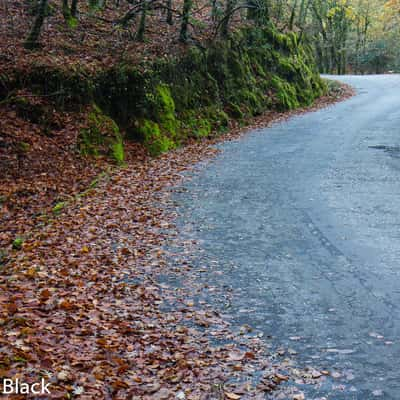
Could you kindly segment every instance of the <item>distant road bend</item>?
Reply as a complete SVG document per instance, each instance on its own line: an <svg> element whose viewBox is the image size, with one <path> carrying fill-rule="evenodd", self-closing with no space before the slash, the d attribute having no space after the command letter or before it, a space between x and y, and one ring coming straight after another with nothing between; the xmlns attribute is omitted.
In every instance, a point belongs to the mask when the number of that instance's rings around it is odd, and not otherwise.
<svg viewBox="0 0 400 400"><path fill-rule="evenodd" d="M305 398L350 399L400 399L400 75L336 77L357 88L357 95L351 99L322 110L296 117L263 130L250 133L238 141L223 143L221 155L184 185L188 190L175 194L180 208L179 224L184 234L200 241L208 259L217 260L224 274L210 274L203 279L234 287L236 295L232 313L237 315L237 324L248 323L273 336L276 344L297 349L299 362L342 372L335 382L311 390ZM290 340L293 336L301 338L296 341Z"/></svg>

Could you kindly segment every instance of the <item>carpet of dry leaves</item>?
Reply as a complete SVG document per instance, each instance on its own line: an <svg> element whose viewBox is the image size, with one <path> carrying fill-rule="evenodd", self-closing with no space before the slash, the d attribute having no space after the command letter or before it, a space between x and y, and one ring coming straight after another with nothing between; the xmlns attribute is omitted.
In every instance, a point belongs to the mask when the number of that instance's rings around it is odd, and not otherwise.
<svg viewBox="0 0 400 400"><path fill-rule="evenodd" d="M2 39L0 43L0 72L10 70L26 70L36 64L69 68L72 64L77 69L81 68L88 72L93 72L123 62L136 63L157 58L169 58L184 52L187 46L179 42L180 18L183 0L174 0L174 25L167 24L165 10L157 9L149 13L145 35L146 41L142 43L134 40L138 25L138 18L132 19L125 28L116 23L132 6L132 2L124 1L109 1L104 9L99 9L94 12L88 7L88 2L79 1L79 24L72 29L64 20L61 10L61 0L49 0L51 11L50 15L45 19L41 37L42 47L33 53L25 49L23 44L34 18L29 10L29 1L14 1L0 0L0 35ZM210 1L200 0L195 3L192 13L192 18L202 22L201 24L191 24L190 29L191 42L205 42L213 36L213 28L214 24L210 16Z"/></svg>
<svg viewBox="0 0 400 400"><path fill-rule="evenodd" d="M216 141L236 138L246 130L233 125L230 133L223 138L194 143L155 159L150 158L139 144L127 144L128 161L124 168L110 168L105 159L87 160L72 150L80 120L64 114L59 118L70 118L68 129L45 137L31 130L36 127L17 117L10 108L4 107L0 110L1 131L10 135L0 135L0 194L3 200L0 204L0 242L3 254L0 264L0 377L18 377L26 382L36 382L42 377L51 382L52 398L109 399L226 399L262 398L288 378L268 357L261 339L249 337L246 343L240 342L229 330L228 324L214 311L208 307L199 308L193 304L190 287L177 292L158 282L158 276L172 271L163 250L164 244L174 233L173 213L169 207L159 207L168 201L168 189L182 180L182 173L199 161L213 157L218 151L212 146ZM251 121L249 127L260 127L293 114L279 114L270 112ZM341 93L321 99L313 109L320 108L352 94L347 87ZM68 201L58 214L51 211L55 201L61 198ZM248 379L254 371L262 372L262 377L254 387ZM17 236L25 238L21 249L13 248L12 241ZM15 145L24 141L29 142L29 151L20 151ZM180 265L177 273L191 273L188 265ZM217 345L209 338L224 338L223 344ZM97 174L98 182L87 189L90 182ZM165 303L174 305L167 312Z"/></svg>

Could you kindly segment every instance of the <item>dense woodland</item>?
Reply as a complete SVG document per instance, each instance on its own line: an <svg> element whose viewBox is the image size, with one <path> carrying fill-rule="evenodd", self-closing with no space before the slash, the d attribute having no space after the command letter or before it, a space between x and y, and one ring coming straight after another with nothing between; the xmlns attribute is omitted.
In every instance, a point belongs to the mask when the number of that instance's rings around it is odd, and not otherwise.
<svg viewBox="0 0 400 400"><path fill-rule="evenodd" d="M398 42L400 22L400 3L396 0L385 1L377 0L330 0L326 1L316 0L290 1L289 9L285 12L279 11L282 6L277 7L277 15L286 15L286 20L282 21L283 25L306 35L308 40L312 42L321 72L328 73L380 73L400 70L400 47Z"/></svg>
<svg viewBox="0 0 400 400"><path fill-rule="evenodd" d="M46 37L46 31L52 25L61 23L53 17L61 12L69 29L79 32L79 36L73 35L84 46L96 45L110 47L110 40L114 50L118 49L122 52L128 51L125 39L148 44L149 48L161 51L171 51L170 47L158 47L178 40L182 43L204 44L204 40L213 40L218 36L227 37L230 31L246 23L260 25L275 24L281 32L293 31L298 33L301 40L307 41L313 46L320 70L327 73L379 73L398 70L400 63L398 38L400 17L400 4L398 0L253 0L249 1L235 0L220 1L216 0L205 1L199 0L150 0L142 1L120 0L62 0L58 1L46 0L30 0L14 2L2 1L3 10L2 29L5 35L14 35L17 29L19 35L25 34L25 47L31 49L37 48L46 41L52 42L52 48L64 48L65 52L72 51L77 44L59 43L65 40L59 34L55 37ZM22 25L26 32L19 29L15 25ZM40 38L41 30L45 30L44 37ZM24 14L21 21L16 19L22 16L15 13ZM120 41L124 43L122 51ZM158 35L162 35L161 43Z"/></svg>

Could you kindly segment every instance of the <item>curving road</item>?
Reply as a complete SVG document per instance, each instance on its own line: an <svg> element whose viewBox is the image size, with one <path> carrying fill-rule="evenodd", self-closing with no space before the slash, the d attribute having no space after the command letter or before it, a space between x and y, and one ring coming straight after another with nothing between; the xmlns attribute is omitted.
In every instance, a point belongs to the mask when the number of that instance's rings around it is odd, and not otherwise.
<svg viewBox="0 0 400 400"><path fill-rule="evenodd" d="M297 362L301 365L309 364L337 372L334 382L307 389L307 399L400 399L400 75L358 77L350 76L338 78L357 88L357 95L351 99L317 112L296 117L263 130L251 132L240 140L221 144L222 152L216 160L194 174L193 178L185 184L186 190L176 195L180 214L179 224L183 234L200 242L205 254L203 261L217 263L222 274L202 273L204 281L232 288L235 295L231 311L238 325L249 323L272 337L275 344L298 351Z"/></svg>

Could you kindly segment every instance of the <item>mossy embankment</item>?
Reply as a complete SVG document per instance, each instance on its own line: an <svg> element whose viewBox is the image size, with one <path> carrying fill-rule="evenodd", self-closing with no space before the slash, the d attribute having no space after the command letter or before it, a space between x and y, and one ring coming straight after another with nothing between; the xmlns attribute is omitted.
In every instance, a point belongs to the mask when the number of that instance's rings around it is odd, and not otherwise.
<svg viewBox="0 0 400 400"><path fill-rule="evenodd" d="M201 138L220 133L227 129L229 118L244 121L249 117L258 115L269 109L286 110L308 105L327 90L315 67L311 51L306 45L300 44L295 33L282 34L271 28L248 28L235 32L228 40L212 42L207 48L192 45L178 58L170 58L133 65L121 63L99 71L89 71L76 66L56 67L43 64L32 65L26 72L16 71L0 78L0 95L4 99L14 91L26 89L37 95L46 96L56 109L65 109L89 107L88 126L79 135L78 145L82 152L95 155L101 152L111 155L119 162L123 161L122 138L143 142L153 156L181 145L191 138Z"/></svg>

